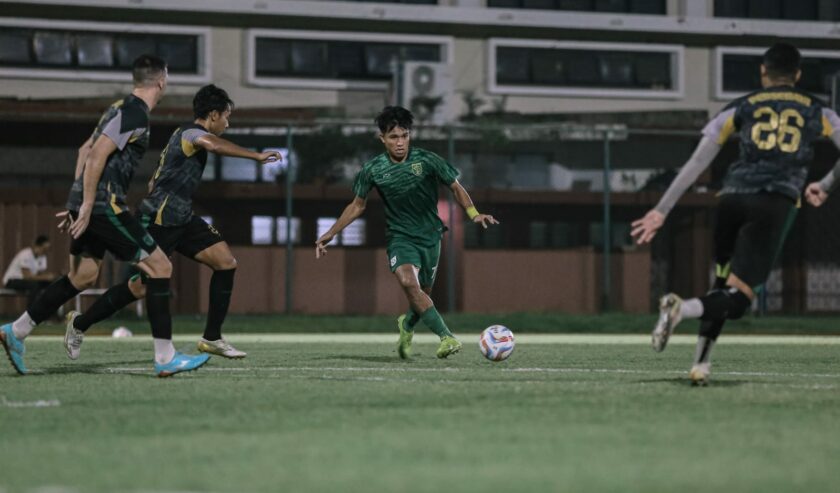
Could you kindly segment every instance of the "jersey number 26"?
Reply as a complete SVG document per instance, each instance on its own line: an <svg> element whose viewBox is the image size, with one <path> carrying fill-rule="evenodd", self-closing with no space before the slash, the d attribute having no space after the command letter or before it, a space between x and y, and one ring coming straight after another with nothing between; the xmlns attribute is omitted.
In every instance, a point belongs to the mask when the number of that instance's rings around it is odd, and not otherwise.
<svg viewBox="0 0 840 493"><path fill-rule="evenodd" d="M751 137L753 141L760 150L770 150L777 146L782 152L795 153L799 148L801 140L801 129L804 125L804 118L796 109L788 108L779 113L770 107L765 106L755 110L753 116L757 121L751 129ZM764 119L765 115L769 118Z"/></svg>

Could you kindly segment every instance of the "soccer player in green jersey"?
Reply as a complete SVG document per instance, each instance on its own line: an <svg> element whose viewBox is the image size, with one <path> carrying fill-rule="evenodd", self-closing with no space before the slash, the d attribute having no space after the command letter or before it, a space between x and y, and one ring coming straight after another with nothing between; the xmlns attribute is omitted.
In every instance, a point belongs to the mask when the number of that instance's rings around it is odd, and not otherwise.
<svg viewBox="0 0 840 493"><path fill-rule="evenodd" d="M404 359L410 357L414 326L421 320L442 340L436 354L438 358L445 358L459 351L462 345L453 335L438 312L429 296L435 279L440 253L441 236L446 229L437 213L438 185L443 184L450 188L456 200L472 221L485 227L499 222L493 217L477 211L468 193L458 181L458 170L435 153L410 146L410 134L414 117L407 109L396 106L388 106L374 120L380 131L379 137L385 148L385 152L364 164L353 185L354 198L327 232L316 241L316 259L325 256L328 242L364 213L368 193L375 187L385 204L387 252L389 265L410 304L408 312L398 318L399 337L397 354Z"/></svg>

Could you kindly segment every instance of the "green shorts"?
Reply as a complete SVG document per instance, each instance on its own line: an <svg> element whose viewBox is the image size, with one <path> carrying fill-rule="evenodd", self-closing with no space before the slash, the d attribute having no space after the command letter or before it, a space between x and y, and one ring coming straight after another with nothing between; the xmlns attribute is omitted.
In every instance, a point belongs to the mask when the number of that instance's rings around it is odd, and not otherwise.
<svg viewBox="0 0 840 493"><path fill-rule="evenodd" d="M435 281L440 254L441 245L439 241L435 245L428 247L416 244L406 240L393 240L387 244L387 252L390 269L393 273L400 265L411 264L419 268L419 282L421 287L431 287Z"/></svg>

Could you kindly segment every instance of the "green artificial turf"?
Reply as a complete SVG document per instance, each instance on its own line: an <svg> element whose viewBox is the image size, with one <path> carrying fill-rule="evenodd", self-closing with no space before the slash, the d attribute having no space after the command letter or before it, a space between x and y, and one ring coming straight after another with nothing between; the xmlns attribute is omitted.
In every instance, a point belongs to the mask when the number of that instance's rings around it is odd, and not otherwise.
<svg viewBox="0 0 840 493"><path fill-rule="evenodd" d="M496 324L506 325L516 333L569 333L646 334L652 330L657 316L649 314L610 313L598 315L575 315L559 313L519 313L497 314L454 313L443 315L447 324L455 333L476 334L488 326ZM384 316L242 315L230 315L224 325L224 332L232 333L395 333L397 314ZM724 334L787 334L840 335L840 316L809 316L805 317L787 316L748 316L738 321L728 321L724 329ZM150 334L148 320L125 314L99 323L90 329L92 334L109 334L116 326L126 326L139 335ZM204 327L204 317L199 315L180 315L173 318L174 333L200 333ZM54 320L37 328L35 334L64 334L64 324ZM678 328L678 332L696 334L698 323L694 321L686 321ZM422 323L417 326L419 331L426 331ZM15 317L7 316L2 321L10 321Z"/></svg>
<svg viewBox="0 0 840 493"><path fill-rule="evenodd" d="M840 481L840 369L837 364L840 345L720 343L716 349L712 386L694 389L685 380L694 346L675 342L663 354L654 354L641 337L638 344L519 344L510 360L500 363L487 362L479 354L474 336L464 336L465 350L448 360L437 360L428 337L415 345L416 358L407 362L397 359L393 343L367 337L351 343L320 343L238 337L230 338L250 355L243 361L230 361L215 357L198 372L158 380L151 374L151 343L147 336L126 340L88 337L80 361L68 361L58 338L30 338L27 342L27 364L35 373L18 378L4 359L0 365L0 491L155 492L461 492L604 491L608 492L835 491ZM189 350L194 338L175 345Z"/></svg>

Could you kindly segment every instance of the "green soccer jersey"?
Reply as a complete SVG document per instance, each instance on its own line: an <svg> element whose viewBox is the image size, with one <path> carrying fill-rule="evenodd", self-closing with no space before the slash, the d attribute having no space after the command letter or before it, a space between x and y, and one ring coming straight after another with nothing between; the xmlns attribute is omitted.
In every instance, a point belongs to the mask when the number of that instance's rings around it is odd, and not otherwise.
<svg viewBox="0 0 840 493"><path fill-rule="evenodd" d="M420 244L430 246L440 241L444 228L443 223L437 214L438 190L439 184L450 185L458 178L458 171L451 165L435 153L421 149L412 147L405 161L401 163L394 163L386 152L365 163L355 179L353 189L357 197L366 198L370 190L375 187L378 191L385 205L386 230L386 238L389 242L394 239L404 238Z"/></svg>

